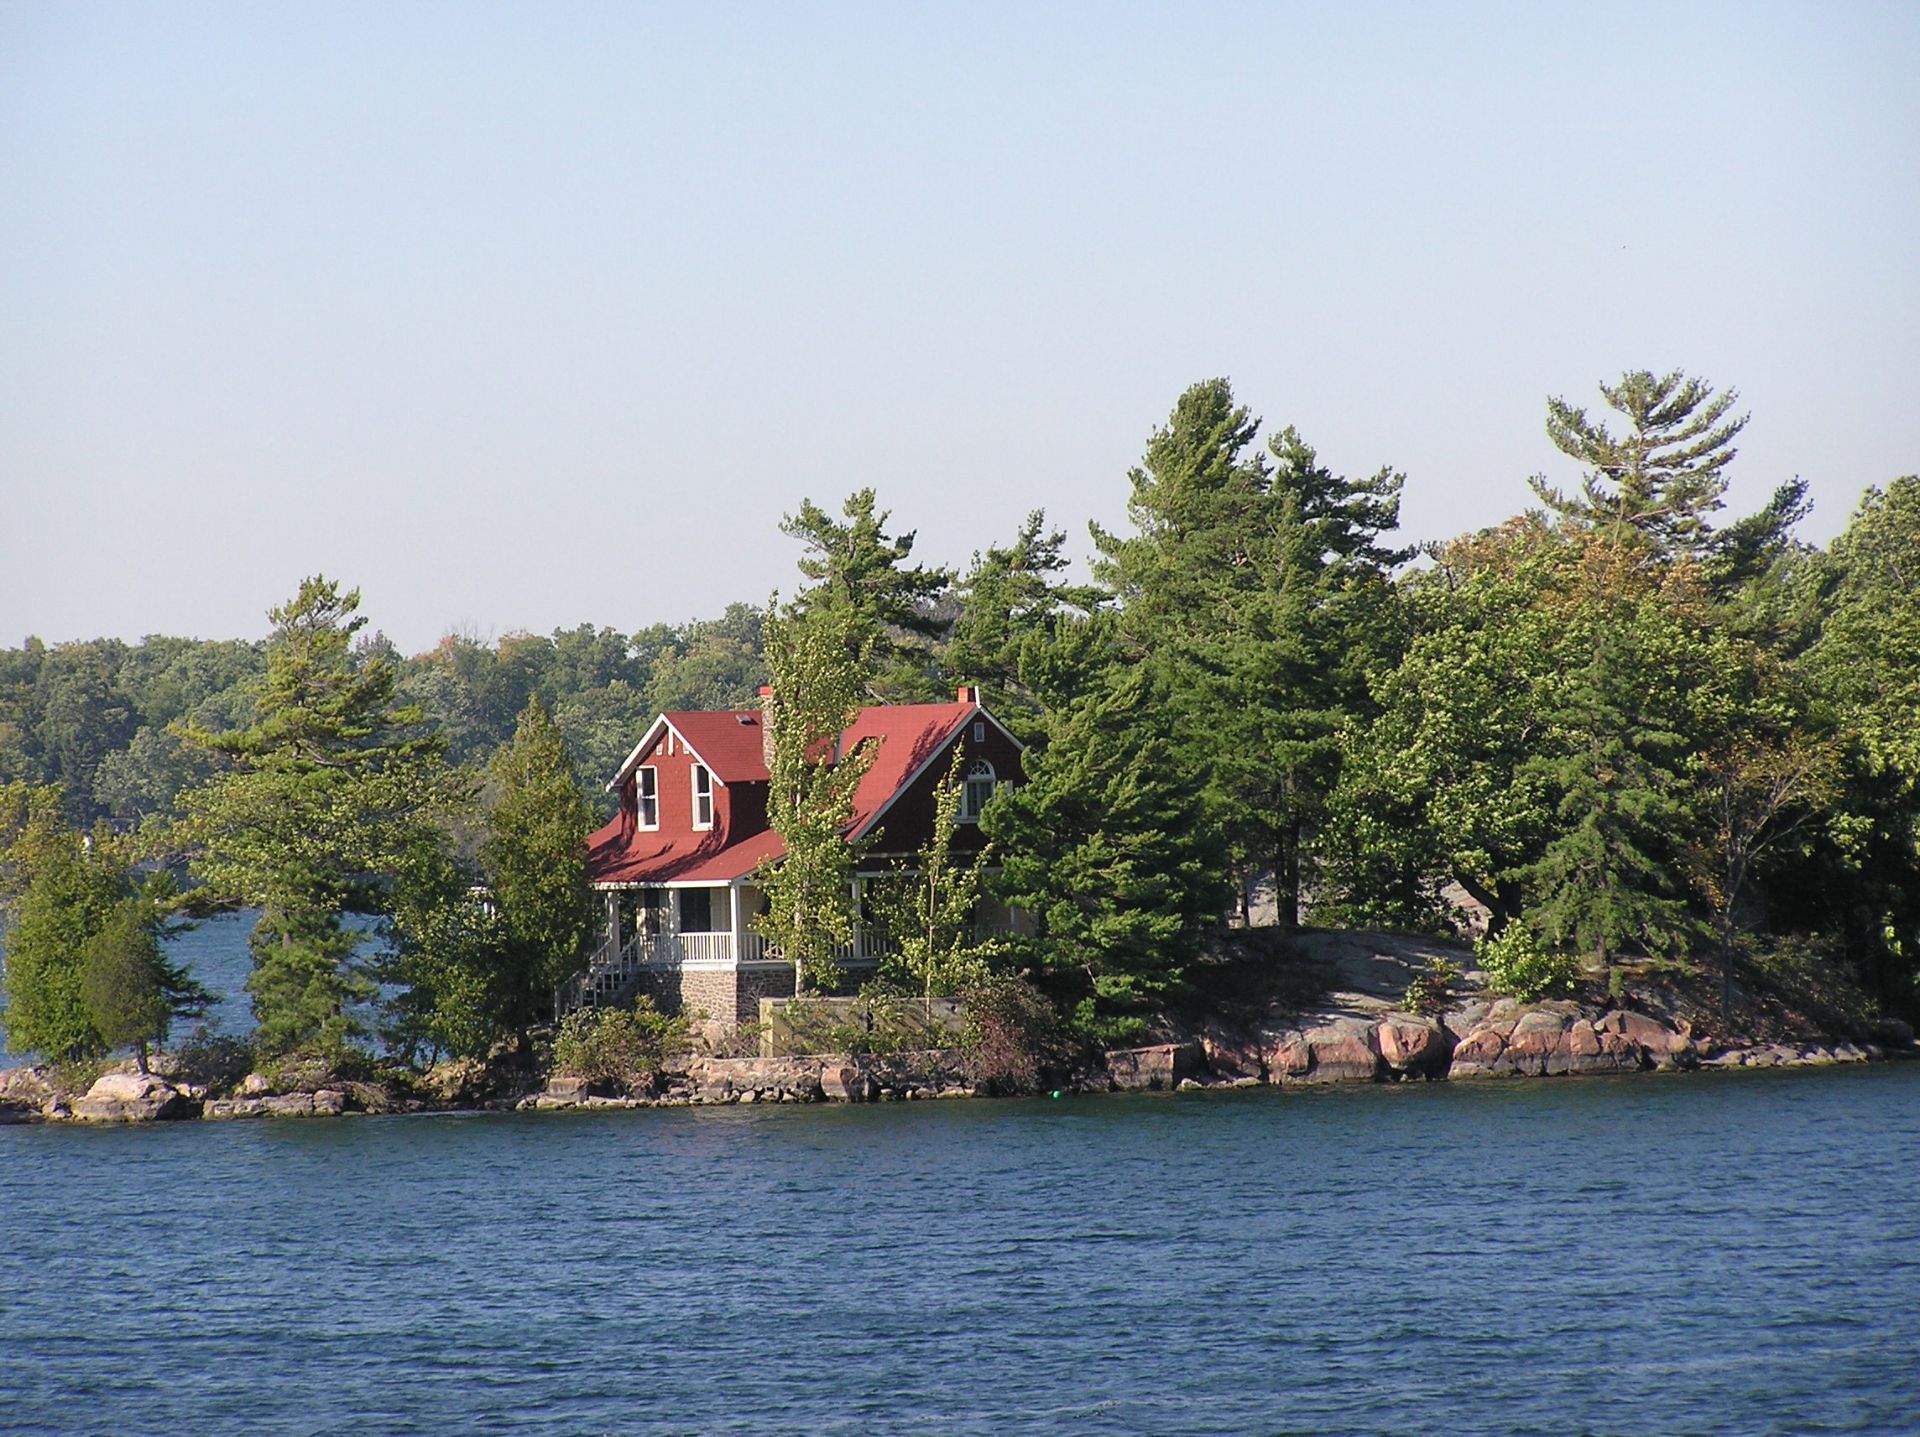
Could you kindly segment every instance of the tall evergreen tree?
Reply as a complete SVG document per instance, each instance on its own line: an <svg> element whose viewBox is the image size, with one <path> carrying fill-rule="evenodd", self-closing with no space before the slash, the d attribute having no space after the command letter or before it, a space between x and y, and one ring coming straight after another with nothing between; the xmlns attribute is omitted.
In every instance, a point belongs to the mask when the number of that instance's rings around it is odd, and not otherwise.
<svg viewBox="0 0 1920 1437"><path fill-rule="evenodd" d="M1259 422L1235 400L1225 380L1190 387L1149 442L1143 466L1133 471L1129 512L1137 532L1123 539L1096 529L1097 574L1121 602L1120 630L1136 656L1161 668L1169 692L1175 742L1182 763L1205 787L1242 876L1268 869L1276 875L1282 922L1297 922L1304 835L1318 824L1339 767L1337 736L1344 715L1366 705L1368 671L1395 655L1394 597L1386 573L1407 555L1377 542L1396 523L1401 476L1387 469L1359 482L1333 475L1292 427L1272 437L1269 460L1250 449Z"/></svg>
<svg viewBox="0 0 1920 1437"><path fill-rule="evenodd" d="M848 662L867 671L865 695L875 702L925 701L940 696L933 674L934 642L945 632L946 622L936 605L953 580L948 570L908 564L916 535L911 531L895 537L885 533L890 511L876 509L875 490L865 487L847 498L839 521L806 499L798 514L784 518L780 530L805 545L798 568L813 583L799 592L788 608L788 617L833 616L845 636Z"/></svg>
<svg viewBox="0 0 1920 1437"><path fill-rule="evenodd" d="M1090 1035L1109 1043L1139 1036L1157 1003L1179 984L1225 894L1225 860L1207 806L1180 770L1158 722L1167 701L1147 667L1112 670L1112 682L1047 715L1044 738L1024 758L1027 783L994 799L981 820L1003 861L993 886L1006 902L1030 915L1035 931L1022 946L1056 1000Z"/></svg>
<svg viewBox="0 0 1920 1437"><path fill-rule="evenodd" d="M1045 701L1022 671L1022 653L1035 645L1050 645L1061 623L1072 615L1091 613L1101 601L1099 589L1066 581L1065 533L1047 528L1043 510L1030 511L1010 547L990 546L984 554L976 553L971 569L958 585L959 609L944 652L944 668L957 679L990 687L997 716L1023 730Z"/></svg>
<svg viewBox="0 0 1920 1437"><path fill-rule="evenodd" d="M487 769L491 802L479 858L499 920L501 951L497 970L497 1018L505 1027L522 1030L551 1014L552 993L557 985L581 966L597 929L586 861L586 837L594 825L593 813L575 780L568 748L537 697L522 711L513 739L497 753Z"/></svg>
<svg viewBox="0 0 1920 1437"><path fill-rule="evenodd" d="M1617 544L1633 543L1656 555L1703 554L1713 529L1708 517L1720 508L1728 481L1724 471L1738 451L1732 445L1749 416L1727 417L1739 395L1732 389L1716 395L1709 384L1676 371L1658 378L1649 371L1632 371L1615 384L1599 386L1602 397L1627 422L1627 432L1616 437L1604 423L1588 419L1585 410L1556 397L1548 400L1547 433L1560 452L1589 466L1577 494L1567 495L1538 476L1531 482L1535 492L1550 509L1581 526L1601 530Z"/></svg>
<svg viewBox="0 0 1920 1437"><path fill-rule="evenodd" d="M1674 881L1679 866L1672 838L1688 830L1687 735L1679 725L1677 686L1662 682L1661 673L1687 644L1688 637L1652 604L1595 617L1582 635L1588 662L1569 671L1539 752L1520 768L1543 781L1554 795L1558 830L1523 875L1536 895L1529 921L1547 937L1589 949L1604 972L1624 945L1637 942L1650 951L1685 950L1689 923L1685 899Z"/></svg>
<svg viewBox="0 0 1920 1437"><path fill-rule="evenodd" d="M167 926L162 903L170 894L171 884L162 874L116 903L87 944L80 963L82 996L87 1014L103 1045L109 1050L133 1047L139 1072L147 1072L149 1045L165 1042L174 1018L202 1015L214 1000L213 995L189 977L184 967L169 960L161 943Z"/></svg>
<svg viewBox="0 0 1920 1437"><path fill-rule="evenodd" d="M376 987L356 957L366 932L347 923L347 914L384 915L397 874L431 858L441 834L426 816L454 791L438 739L424 729L422 711L395 703L395 667L382 653L355 654L353 639L366 621L357 614L359 594L318 576L304 581L294 600L269 612L274 628L257 697L258 722L246 730L223 734L187 729L188 736L233 760L233 770L185 796L181 838L193 852L193 871L218 895L263 909L251 941L255 967L250 982L260 1047L273 1053L312 1045L335 1051L365 1028L355 1008L375 997Z"/></svg>

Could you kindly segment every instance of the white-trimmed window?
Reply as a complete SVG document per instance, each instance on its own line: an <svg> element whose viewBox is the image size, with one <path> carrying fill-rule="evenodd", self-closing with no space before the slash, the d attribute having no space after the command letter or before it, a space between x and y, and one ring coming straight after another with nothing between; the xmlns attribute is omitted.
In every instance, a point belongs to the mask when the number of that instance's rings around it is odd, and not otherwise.
<svg viewBox="0 0 1920 1437"><path fill-rule="evenodd" d="M693 827L697 830L711 829L714 824L714 800L712 775L704 765L696 764L692 767L693 791Z"/></svg>
<svg viewBox="0 0 1920 1437"><path fill-rule="evenodd" d="M968 766L959 820L963 822L977 822L984 807L995 791L996 775L991 763L983 759L976 759Z"/></svg>
<svg viewBox="0 0 1920 1437"><path fill-rule="evenodd" d="M636 775L636 798L637 824L640 829L647 830L657 829L659 825L658 792L658 772L654 767L640 767Z"/></svg>

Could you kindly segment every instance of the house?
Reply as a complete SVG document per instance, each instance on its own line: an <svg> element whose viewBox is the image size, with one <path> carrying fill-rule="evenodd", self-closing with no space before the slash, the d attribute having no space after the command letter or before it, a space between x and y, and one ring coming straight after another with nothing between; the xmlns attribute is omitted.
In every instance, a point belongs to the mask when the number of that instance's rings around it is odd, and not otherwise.
<svg viewBox="0 0 1920 1437"><path fill-rule="evenodd" d="M782 839L768 825L770 735L764 708L710 712L667 712L654 721L607 786L619 795L619 815L589 838L589 879L606 900L606 935L587 967L555 995L558 1012L647 994L665 1011L699 1011L730 1026L758 1014L758 999L794 994L793 966L768 948L753 922L765 905L757 877L784 854ZM982 849L976 819L998 786L1022 782L1021 744L981 705L978 690L967 686L949 703L865 707L839 740L839 755L871 744L874 756L855 793L848 841L867 841L854 884L856 901L868 879L912 857L932 834L937 787L959 748L967 783L953 849L962 856ZM885 951L885 935L865 922L835 956L848 969L872 968Z"/></svg>

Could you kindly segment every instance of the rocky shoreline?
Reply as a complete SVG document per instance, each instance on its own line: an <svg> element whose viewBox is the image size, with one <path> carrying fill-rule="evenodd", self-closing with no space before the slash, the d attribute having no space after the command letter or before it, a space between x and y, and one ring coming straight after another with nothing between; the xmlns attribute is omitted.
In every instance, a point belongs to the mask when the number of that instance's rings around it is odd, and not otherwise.
<svg viewBox="0 0 1920 1437"><path fill-rule="evenodd" d="M1191 1037L1105 1053L1102 1066L1061 1077L1059 1090L1086 1093L1522 1078L1742 1068L1822 1067L1920 1056L1910 1028L1889 1022L1874 1041L1829 1038L1731 1045L1691 1034L1689 1026L1618 1008L1594 1014L1569 1001L1525 1005L1502 1000L1467 1005L1441 1020L1402 1012L1310 1014L1254 1026L1209 1022ZM0 1122L132 1123L153 1121L331 1117L404 1112L559 1111L780 1103L908 1101L983 1096L958 1048L878 1056L840 1054L775 1058L684 1057L627 1084L592 1084L567 1076L505 1084L489 1094L456 1084L441 1093L398 1093L378 1083L334 1082L282 1093L253 1073L227 1095L157 1073L108 1071L79 1096L64 1095L45 1069L0 1070Z"/></svg>
<svg viewBox="0 0 1920 1437"><path fill-rule="evenodd" d="M1643 968L1614 991L1590 984L1583 998L1525 1002L1491 993L1462 945L1387 933L1320 931L1291 935L1283 947L1219 965L1188 1016L1166 1015L1151 1044L1109 1051L1093 1064L1046 1075L1047 1091L1083 1093L1370 1084L1826 1066L1920 1057L1910 1025L1853 1011L1786 1004L1765 993L1744 995L1730 1027L1714 994ZM667 1059L657 1071L597 1083L547 1073L545 1057L503 1049L492 1062L449 1061L424 1074L344 1075L312 1061L272 1074L245 1071L245 1049L232 1044L223 1065L195 1070L178 1055L160 1055L146 1075L123 1063L80 1092L63 1089L58 1072L34 1068L0 1069L0 1122L104 1123L328 1117L390 1113L582 1110L677 1106L903 1101L992 1095L957 1047L879 1055L839 1053L796 1057L733 1057L712 1050L727 1035L697 1031L692 1052ZM1410 1012L1414 977L1438 969L1440 959L1461 978L1439 1012Z"/></svg>

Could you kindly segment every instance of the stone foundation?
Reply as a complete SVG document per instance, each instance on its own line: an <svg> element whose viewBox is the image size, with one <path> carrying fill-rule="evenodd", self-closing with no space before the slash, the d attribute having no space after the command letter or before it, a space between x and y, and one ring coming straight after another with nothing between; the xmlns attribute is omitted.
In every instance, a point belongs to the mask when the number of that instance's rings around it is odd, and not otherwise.
<svg viewBox="0 0 1920 1437"><path fill-rule="evenodd" d="M667 1014L692 1016L698 1013L730 1030L758 1019L761 998L791 997L795 986L791 968L648 971L642 978L640 992Z"/></svg>

